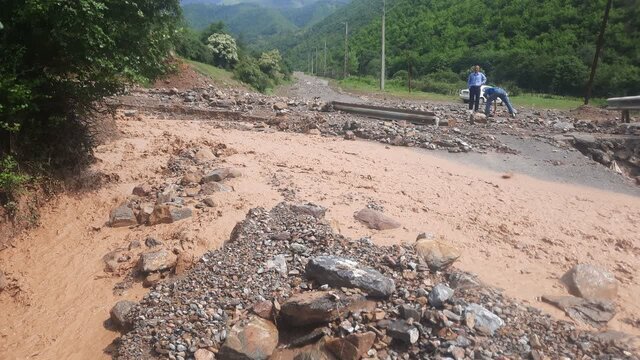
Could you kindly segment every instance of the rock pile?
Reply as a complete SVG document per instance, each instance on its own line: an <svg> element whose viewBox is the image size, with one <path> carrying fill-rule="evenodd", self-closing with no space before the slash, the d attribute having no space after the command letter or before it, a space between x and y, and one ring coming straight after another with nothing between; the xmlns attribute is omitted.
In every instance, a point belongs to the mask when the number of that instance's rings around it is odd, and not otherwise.
<svg viewBox="0 0 640 360"><path fill-rule="evenodd" d="M597 335L579 330L570 323L553 320L532 307L525 307L503 296L495 290L482 286L471 275L454 271L432 272L424 257L418 254L414 245L376 247L368 239L350 240L335 233L323 219L324 209L311 204L294 205L281 203L269 211L259 208L250 210L245 220L239 223L223 248L206 253L192 270L182 278L158 283L122 321L133 321L133 328L120 338L115 356L119 359L286 359L395 359L450 358L454 359L561 358L633 358L621 345L601 342Z"/></svg>

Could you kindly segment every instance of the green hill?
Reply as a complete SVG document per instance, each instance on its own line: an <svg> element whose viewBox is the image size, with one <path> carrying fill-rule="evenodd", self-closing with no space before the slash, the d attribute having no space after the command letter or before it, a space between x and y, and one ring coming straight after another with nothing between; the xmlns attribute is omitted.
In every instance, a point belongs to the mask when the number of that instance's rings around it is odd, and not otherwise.
<svg viewBox="0 0 640 360"><path fill-rule="evenodd" d="M477 62L483 66L492 82L517 86L532 91L576 95L582 94L594 53L595 43L605 6L606 0L583 1L549 0L451 0L446 2L431 0L387 0L387 72L389 76L407 70L410 64L418 76L436 73L454 74L463 79L469 67ZM350 64L352 74L379 76L380 61L381 3L362 0L355 0L339 11L315 25L293 39L276 39L274 44L284 50L287 58L297 69L307 69L309 57L316 47L321 49L326 39L329 48L327 65L329 74L341 74L344 55L344 22L348 21L351 29L350 44ZM640 80L640 7L637 0L615 0L612 10L604 49L594 91L600 96L631 94L638 91Z"/></svg>

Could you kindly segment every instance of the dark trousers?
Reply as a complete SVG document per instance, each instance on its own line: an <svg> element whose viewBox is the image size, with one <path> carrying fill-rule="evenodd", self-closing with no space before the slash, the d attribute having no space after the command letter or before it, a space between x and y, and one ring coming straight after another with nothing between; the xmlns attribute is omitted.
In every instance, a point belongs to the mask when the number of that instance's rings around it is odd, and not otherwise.
<svg viewBox="0 0 640 360"><path fill-rule="evenodd" d="M481 86L471 86L469 89L469 110L473 110L478 111L481 91Z"/></svg>

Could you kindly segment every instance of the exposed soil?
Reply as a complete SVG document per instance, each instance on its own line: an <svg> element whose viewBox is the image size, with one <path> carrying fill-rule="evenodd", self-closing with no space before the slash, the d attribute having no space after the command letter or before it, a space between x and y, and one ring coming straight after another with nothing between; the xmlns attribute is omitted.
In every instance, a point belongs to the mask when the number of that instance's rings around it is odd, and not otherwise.
<svg viewBox="0 0 640 360"><path fill-rule="evenodd" d="M364 140L348 141L338 137L279 132L277 127L243 121L234 122L191 115L162 114L140 111L133 116L118 116L116 125L120 136L95 150L98 160L91 171L110 175L98 190L64 194L42 207L39 227L13 237L10 248L0 249L0 269L8 278L8 286L0 295L0 359L93 359L108 358L112 342L120 334L104 326L114 302L123 299L140 300L146 291L135 278L130 286L114 293L114 287L125 279L123 274L105 273L103 256L116 248L127 248L132 241L143 241L149 235L161 240L170 249L176 248L197 257L221 245L250 208L261 206L269 209L283 200L310 201L328 207L327 218L335 230L350 238L370 237L377 244L412 243L418 233L425 231L443 237L464 251L456 267L475 273L486 283L504 289L507 295L564 319L560 312L539 302L541 295L558 295L567 293L557 279L575 263L587 262L612 271L620 283L618 313L607 328L640 336L638 326L640 277L640 203L638 196L537 178L516 172L509 174L462 164L419 149L389 146ZM160 184L178 179L168 164L184 150L213 149L220 143L233 150L216 159L215 164L242 168L243 177L231 180L234 192L215 194L215 209L198 209L191 218L172 224L115 229L105 226L110 210L130 195L133 187L141 183ZM401 229L382 231L370 230L352 217L354 212L369 204L379 207L402 223ZM161 87L178 87L172 82Z"/></svg>

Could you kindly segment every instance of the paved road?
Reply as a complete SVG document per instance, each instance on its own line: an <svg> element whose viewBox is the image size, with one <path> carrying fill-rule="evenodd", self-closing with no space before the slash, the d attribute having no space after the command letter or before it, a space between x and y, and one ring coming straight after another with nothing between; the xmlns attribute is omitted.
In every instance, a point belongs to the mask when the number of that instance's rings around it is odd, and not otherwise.
<svg viewBox="0 0 640 360"><path fill-rule="evenodd" d="M497 138L511 148L521 152L516 155L497 153L491 152L487 154L473 153L449 153L445 151L428 152L466 165L484 168L499 172L509 172L523 174L548 181L581 185L608 191L632 195L640 197L640 188L627 179L590 159L586 157L576 150L561 149L533 137L520 137L501 135ZM311 99L318 97L325 101L368 102L366 97L337 92L331 88L326 80L295 72L296 83L283 92L288 96L293 96L305 99ZM415 151L428 151L420 149Z"/></svg>

